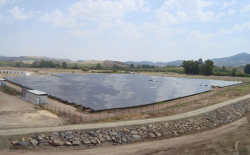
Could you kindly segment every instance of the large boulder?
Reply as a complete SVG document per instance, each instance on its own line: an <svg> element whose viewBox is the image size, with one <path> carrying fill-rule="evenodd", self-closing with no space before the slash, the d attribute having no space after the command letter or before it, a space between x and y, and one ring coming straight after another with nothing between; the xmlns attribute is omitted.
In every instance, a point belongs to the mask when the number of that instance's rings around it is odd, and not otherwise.
<svg viewBox="0 0 250 155"><path fill-rule="evenodd" d="M73 144L74 146L78 146L82 143L79 141L73 141L72 145Z"/></svg>
<svg viewBox="0 0 250 155"><path fill-rule="evenodd" d="M34 146L36 146L38 143L38 141L34 139L33 139L29 142Z"/></svg>
<svg viewBox="0 0 250 155"><path fill-rule="evenodd" d="M63 142L60 140L52 140L54 141L49 141L50 144L54 146L63 146Z"/></svg>
<svg viewBox="0 0 250 155"><path fill-rule="evenodd" d="M84 144L90 144L91 143L88 138L84 137L83 136L82 140Z"/></svg>

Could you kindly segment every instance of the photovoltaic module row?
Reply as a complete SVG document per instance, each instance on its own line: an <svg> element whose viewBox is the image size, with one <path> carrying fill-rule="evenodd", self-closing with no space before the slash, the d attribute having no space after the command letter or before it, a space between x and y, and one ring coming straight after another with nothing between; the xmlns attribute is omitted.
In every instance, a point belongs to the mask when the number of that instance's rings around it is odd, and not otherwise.
<svg viewBox="0 0 250 155"><path fill-rule="evenodd" d="M150 76L135 74L68 74L65 73L61 74L55 74L58 76L5 76L6 79L22 86L46 92L52 96L68 102L73 103L96 110L100 110L129 107L142 105L169 100L201 93L206 92L211 90L211 86L224 87L241 83L242 82L198 79L192 79L168 77Z"/></svg>

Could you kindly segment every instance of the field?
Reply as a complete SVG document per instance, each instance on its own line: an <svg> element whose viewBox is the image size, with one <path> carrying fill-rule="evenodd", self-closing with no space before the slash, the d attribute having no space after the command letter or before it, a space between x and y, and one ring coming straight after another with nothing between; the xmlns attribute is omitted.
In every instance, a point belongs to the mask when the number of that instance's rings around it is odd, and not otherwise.
<svg viewBox="0 0 250 155"><path fill-rule="evenodd" d="M0 66L15 66L15 63L7 61L0 61Z"/></svg>

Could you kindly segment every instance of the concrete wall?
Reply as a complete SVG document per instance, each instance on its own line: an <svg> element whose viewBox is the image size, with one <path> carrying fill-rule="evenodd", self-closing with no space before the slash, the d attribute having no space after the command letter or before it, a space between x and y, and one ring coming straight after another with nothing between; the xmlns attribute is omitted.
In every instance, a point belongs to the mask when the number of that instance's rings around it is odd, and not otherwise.
<svg viewBox="0 0 250 155"><path fill-rule="evenodd" d="M48 103L47 100L47 96L40 96L27 92L26 96L25 94L25 99L26 99L30 102L34 104L47 104ZM39 98L39 103L38 101Z"/></svg>

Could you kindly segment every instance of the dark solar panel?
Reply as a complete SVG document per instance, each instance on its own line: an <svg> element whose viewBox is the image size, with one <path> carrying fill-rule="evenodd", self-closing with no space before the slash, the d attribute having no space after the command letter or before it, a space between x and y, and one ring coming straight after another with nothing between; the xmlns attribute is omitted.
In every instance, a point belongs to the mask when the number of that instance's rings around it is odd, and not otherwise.
<svg viewBox="0 0 250 155"><path fill-rule="evenodd" d="M135 74L89 74L85 75L81 74L56 74L60 76L7 76L5 78L13 82L26 87L46 92L50 95L66 101L88 107L94 110L103 110L108 109L128 107L141 105L168 100L200 93L211 90L211 86L216 86L223 87L240 83L242 82L196 79L191 79L167 77L150 76Z"/></svg>

